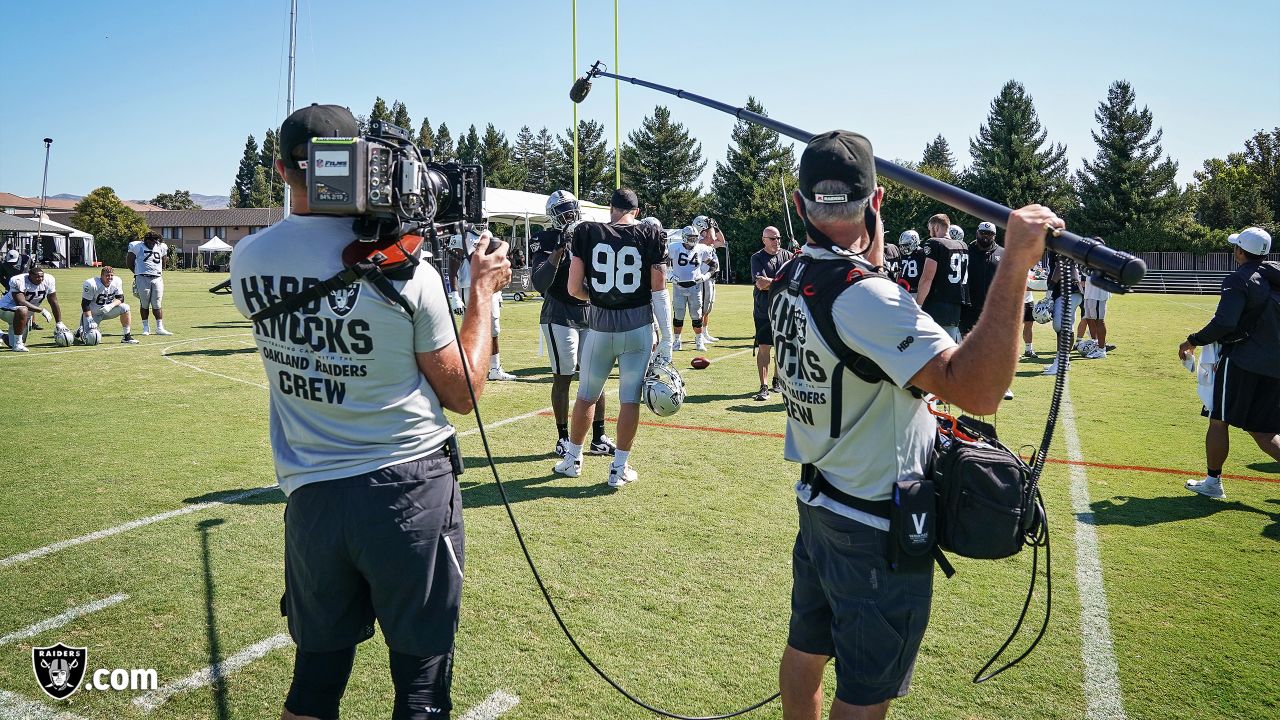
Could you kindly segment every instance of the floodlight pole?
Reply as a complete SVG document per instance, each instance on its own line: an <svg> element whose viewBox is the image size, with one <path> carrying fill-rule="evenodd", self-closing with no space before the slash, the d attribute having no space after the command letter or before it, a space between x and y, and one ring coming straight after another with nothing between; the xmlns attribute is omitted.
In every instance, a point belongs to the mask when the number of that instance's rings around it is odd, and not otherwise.
<svg viewBox="0 0 1280 720"><path fill-rule="evenodd" d="M40 204L37 220L37 231L35 242L38 246L42 238L42 225L43 219L46 209L47 183L47 177L50 153L50 147L54 139L47 137L43 139L46 152L45 156Z"/></svg>
<svg viewBox="0 0 1280 720"><path fill-rule="evenodd" d="M579 160L578 105L574 102L573 107L573 193L576 198L579 194ZM576 78L577 68L577 0L572 0L572 75Z"/></svg>
<svg viewBox="0 0 1280 720"><path fill-rule="evenodd" d="M290 27L290 43L286 118L293 113L295 100L295 79L296 45L297 0L291 0ZM291 206L291 187L285 181L282 219L290 216Z"/></svg>

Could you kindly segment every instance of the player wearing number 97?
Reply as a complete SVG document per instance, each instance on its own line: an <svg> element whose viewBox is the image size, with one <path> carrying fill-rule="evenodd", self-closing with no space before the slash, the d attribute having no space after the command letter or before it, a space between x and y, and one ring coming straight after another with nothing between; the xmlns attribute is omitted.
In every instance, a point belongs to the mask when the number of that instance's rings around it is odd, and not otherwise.
<svg viewBox="0 0 1280 720"><path fill-rule="evenodd" d="M963 307L969 304L968 285L968 246L964 241L948 237L950 221L946 215L941 213L929 218L928 225L931 237L923 245L921 251L926 259L920 277L917 300L922 309L950 334L954 340L959 341L960 335L959 328Z"/></svg>
<svg viewBox="0 0 1280 720"><path fill-rule="evenodd" d="M616 362L619 369L619 403L616 449L607 484L616 488L638 478L628 461L639 420L639 407L651 353L652 334L651 321L656 320L660 329L659 357L671 358L671 304L665 286L665 236L657 228L637 222L638 200L633 190L621 188L612 193L609 223L581 222L566 229L573 253L567 286L572 296L591 302L590 325L592 330L585 340L580 360L578 394L572 413L571 436L567 454L555 467L555 472L575 478L581 473L582 447L588 429L588 411L602 393L604 385Z"/></svg>

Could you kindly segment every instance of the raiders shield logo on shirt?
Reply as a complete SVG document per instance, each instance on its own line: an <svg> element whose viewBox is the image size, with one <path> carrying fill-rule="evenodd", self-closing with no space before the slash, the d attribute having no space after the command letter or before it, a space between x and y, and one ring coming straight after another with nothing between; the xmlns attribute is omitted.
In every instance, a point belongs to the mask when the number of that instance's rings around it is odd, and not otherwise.
<svg viewBox="0 0 1280 720"><path fill-rule="evenodd" d="M87 659L87 648L75 648L60 643L51 647L32 647L33 671L38 682L46 694L57 700L67 698L77 690L85 674Z"/></svg>
<svg viewBox="0 0 1280 720"><path fill-rule="evenodd" d="M346 317L354 308L358 299L361 286L359 282L331 292L327 297L330 310L339 317Z"/></svg>

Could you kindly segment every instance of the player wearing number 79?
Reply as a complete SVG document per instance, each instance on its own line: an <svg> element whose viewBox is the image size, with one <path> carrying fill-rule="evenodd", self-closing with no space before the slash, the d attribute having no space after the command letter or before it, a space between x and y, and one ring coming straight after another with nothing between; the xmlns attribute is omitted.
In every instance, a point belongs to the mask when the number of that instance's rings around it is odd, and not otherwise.
<svg viewBox="0 0 1280 720"><path fill-rule="evenodd" d="M948 230L951 224L947 215L941 213L931 217L928 222L930 237L921 248L925 260L916 297L920 307L938 323L956 342L960 340L959 328L963 307L969 304L968 285L968 246L964 241L948 237Z"/></svg>
<svg viewBox="0 0 1280 720"><path fill-rule="evenodd" d="M670 359L672 327L671 304L665 285L665 237L658 228L637 222L638 200L632 189L616 189L610 201L611 222L576 222L564 230L573 252L567 285L570 295L590 302L590 331L584 342L579 363L579 388L571 419L570 438L566 454L554 471L574 478L581 473L583 443L588 430L588 412L601 395L616 361L619 369L619 406L615 454L608 480L610 487L620 487L639 478L627 463L638 425L641 396L651 356L652 321L656 319L660 330L659 357Z"/></svg>

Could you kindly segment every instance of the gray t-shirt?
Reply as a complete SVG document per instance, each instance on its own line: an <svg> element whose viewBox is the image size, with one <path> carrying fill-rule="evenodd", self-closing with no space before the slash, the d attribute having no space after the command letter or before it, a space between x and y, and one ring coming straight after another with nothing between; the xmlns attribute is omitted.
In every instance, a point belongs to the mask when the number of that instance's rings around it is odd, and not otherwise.
<svg viewBox="0 0 1280 720"><path fill-rule="evenodd" d="M846 288L826 307L811 308L801 298L780 290L770 303L770 318L776 335L784 340L775 344L777 371L783 382L783 398L788 417L785 445L786 460L816 465L836 489L853 496L874 501L889 499L894 481L923 476L937 427L925 404L903 387L933 357L956 344L944 330L917 306L905 289L891 280L871 278ZM831 312L844 344L877 363L893 381L869 383L844 370L841 393L838 397L833 394L833 371L840 360L818 334L811 312ZM811 501L808 486L797 484L797 495L802 502L823 507L866 524L887 530L887 522L819 495ZM820 259L835 258L832 252L807 245L803 254ZM861 268L870 271L871 265L855 259ZM833 433L832 415L836 415L838 431Z"/></svg>
<svg viewBox="0 0 1280 720"><path fill-rule="evenodd" d="M417 366L415 353L435 351L454 342L453 321L437 270L423 261L409 280L393 282L414 310L412 317L365 280L335 292L301 310L254 323L254 337L266 371L270 394L270 434L278 481L286 495L304 484L358 475L426 456L438 450L454 432L434 391ZM246 317L279 299L332 276L342 269L341 252L353 239L350 217L294 215L241 241L231 257L231 286L236 307Z"/></svg>

